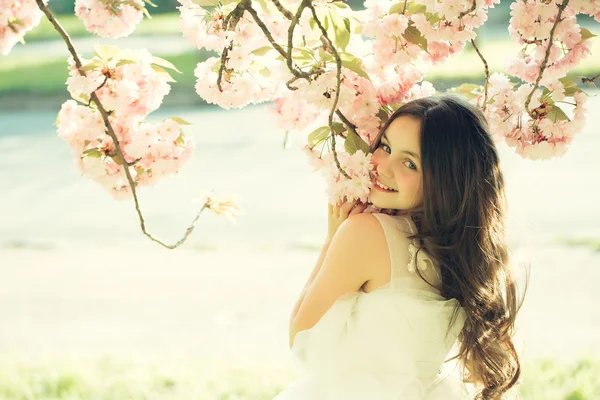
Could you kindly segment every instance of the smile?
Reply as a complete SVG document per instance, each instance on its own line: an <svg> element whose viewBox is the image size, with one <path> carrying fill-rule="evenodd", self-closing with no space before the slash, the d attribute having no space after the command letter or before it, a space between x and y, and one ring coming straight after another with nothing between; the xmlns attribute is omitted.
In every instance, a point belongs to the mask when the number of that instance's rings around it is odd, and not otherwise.
<svg viewBox="0 0 600 400"><path fill-rule="evenodd" d="M386 192L397 192L397 190L391 188L383 184L376 180L375 181L373 186L379 190Z"/></svg>

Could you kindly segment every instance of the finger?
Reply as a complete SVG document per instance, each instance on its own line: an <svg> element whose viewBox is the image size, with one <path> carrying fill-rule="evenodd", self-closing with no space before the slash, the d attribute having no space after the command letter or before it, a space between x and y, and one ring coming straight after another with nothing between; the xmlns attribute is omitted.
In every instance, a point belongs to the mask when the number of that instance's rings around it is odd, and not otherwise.
<svg viewBox="0 0 600 400"><path fill-rule="evenodd" d="M367 204L361 204L363 203L356 205L350 212L350 214L356 214L363 213L367 207Z"/></svg>
<svg viewBox="0 0 600 400"><path fill-rule="evenodd" d="M341 210L340 214L345 216L349 215L350 211L359 203L358 199L357 199L350 202L346 202L341 208Z"/></svg>
<svg viewBox="0 0 600 400"><path fill-rule="evenodd" d="M335 207L334 205L333 211L333 215L335 218L339 218L340 214L340 203L337 203Z"/></svg>

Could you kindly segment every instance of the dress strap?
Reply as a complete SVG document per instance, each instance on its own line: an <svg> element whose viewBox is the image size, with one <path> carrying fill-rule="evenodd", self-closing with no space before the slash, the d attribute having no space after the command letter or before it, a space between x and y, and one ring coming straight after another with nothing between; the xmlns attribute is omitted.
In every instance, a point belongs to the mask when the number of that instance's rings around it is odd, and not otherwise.
<svg viewBox="0 0 600 400"><path fill-rule="evenodd" d="M390 286L395 287L399 285L403 286L408 283L412 287L419 287L431 291L435 291L428 283L434 284L436 288L441 287L441 277L439 272L425 251L422 249L417 252L419 245L418 240L408 238L416 233L416 227L410 218L405 216L391 215L380 213L372 213L381 225L385 234L390 256L390 261L391 275ZM420 274L416 273L418 267Z"/></svg>
<svg viewBox="0 0 600 400"><path fill-rule="evenodd" d="M395 278L411 276L419 277L416 271L417 267L422 273L432 266L432 261L423 250L420 250L417 257L418 243L416 239L411 240L407 238L416 233L416 228L411 220L405 216L396 216L380 213L372 213L379 221L383 229L385 234L390 256L392 283Z"/></svg>

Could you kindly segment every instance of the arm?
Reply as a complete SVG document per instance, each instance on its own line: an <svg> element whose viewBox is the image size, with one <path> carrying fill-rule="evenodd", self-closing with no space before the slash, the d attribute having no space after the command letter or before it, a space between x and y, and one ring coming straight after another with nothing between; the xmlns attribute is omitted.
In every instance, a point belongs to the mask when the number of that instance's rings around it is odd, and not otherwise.
<svg viewBox="0 0 600 400"><path fill-rule="evenodd" d="M359 213L365 210L367 206L367 204L360 203L356 200L352 202L345 202L339 205L328 204L328 231L327 238L321 250L318 260L301 293L292 311L290 318L290 332L292 322L296 316L310 286L319 272L326 254L329 248L332 239L342 223L347 219L349 215Z"/></svg>
<svg viewBox="0 0 600 400"><path fill-rule="evenodd" d="M310 286L319 272L326 254L329 248L330 243L331 239L328 238L322 248L319 257L315 266L310 276L305 284L303 289L292 311L290 318L290 328L292 322L296 316L301 305Z"/></svg>
<svg viewBox="0 0 600 400"><path fill-rule="evenodd" d="M290 320L289 344L291 349L293 345L295 335L300 331L312 328L342 295L353 292L358 292L365 282L372 278L372 264L375 257L374 252L381 250L378 246L373 246L373 238L378 239L378 235L370 235L374 229L380 229L378 222L372 214L361 214L351 216L342 225L334 237L324 258L321 267L313 281L307 288L295 316Z"/></svg>

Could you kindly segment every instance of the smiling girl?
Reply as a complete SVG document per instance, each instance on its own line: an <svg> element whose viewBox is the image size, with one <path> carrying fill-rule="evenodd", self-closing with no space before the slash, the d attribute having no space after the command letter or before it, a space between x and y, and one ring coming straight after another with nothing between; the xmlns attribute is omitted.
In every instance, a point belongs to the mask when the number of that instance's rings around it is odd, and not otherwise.
<svg viewBox="0 0 600 400"><path fill-rule="evenodd" d="M371 147L374 176L368 204L349 202L329 207L328 236L316 265L292 312L290 320L290 348L308 373L277 396L275 400L343 400L500 399L514 386L520 375L520 361L512 341L515 320L519 307L505 235L506 200L503 177L496 148L483 113L460 97L446 95L415 100L405 104L391 114ZM446 374L445 363L453 359L460 368L453 374Z"/></svg>

